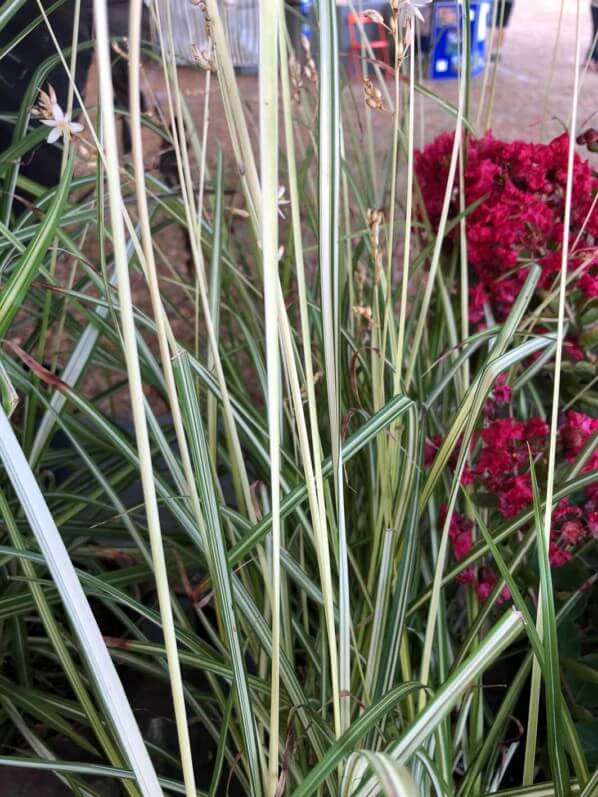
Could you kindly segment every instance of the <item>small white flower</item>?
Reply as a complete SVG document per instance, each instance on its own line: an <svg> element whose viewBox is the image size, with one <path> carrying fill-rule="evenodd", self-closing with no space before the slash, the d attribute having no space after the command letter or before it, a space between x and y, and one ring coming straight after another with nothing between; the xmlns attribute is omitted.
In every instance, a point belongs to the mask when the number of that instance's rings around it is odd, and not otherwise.
<svg viewBox="0 0 598 797"><path fill-rule="evenodd" d="M84 129L83 125L77 122L72 122L70 113L65 114L57 102L53 102L51 107L52 109L52 118L40 119L42 123L52 128L47 137L47 143L54 143L58 141L62 135L67 141L71 135L79 133Z"/></svg>
<svg viewBox="0 0 598 797"><path fill-rule="evenodd" d="M398 6L400 21L402 25L406 24L408 20L412 20L414 17L423 22L424 18L420 9L430 4L433 0L400 0Z"/></svg>

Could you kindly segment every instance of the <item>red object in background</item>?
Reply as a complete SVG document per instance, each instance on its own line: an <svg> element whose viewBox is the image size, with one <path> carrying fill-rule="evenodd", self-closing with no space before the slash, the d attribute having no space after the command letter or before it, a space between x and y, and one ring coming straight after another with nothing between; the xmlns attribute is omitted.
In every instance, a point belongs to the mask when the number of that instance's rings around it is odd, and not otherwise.
<svg viewBox="0 0 598 797"><path fill-rule="evenodd" d="M563 134L548 143L498 140L490 132L478 139L469 138L468 157L464 172L465 204L480 203L468 216L467 227L468 259L472 274L469 309L470 321L475 324L485 321L484 306L488 302L498 320L506 319L527 276L530 262L537 262L542 269L539 284L540 290L548 290L558 280L561 268L569 146L568 134ZM574 157L569 260L569 273L578 272L578 278L570 290L577 289L586 300L598 298L598 208L594 202L598 181L591 164L576 153ZM443 133L416 155L416 173L429 218L433 226L438 225L442 210L453 143L453 133ZM567 355L577 360L583 352L573 341L567 341ZM455 217L459 210L458 191L454 190L450 214ZM582 140L593 145L598 137L586 130ZM455 233L448 233L445 244L449 248L455 239Z"/></svg>
<svg viewBox="0 0 598 797"><path fill-rule="evenodd" d="M355 13L350 12L347 17L347 21L349 33L349 38L351 62L354 67L355 77L359 78L362 74L361 69L361 48L362 50L361 38L359 34L359 25L372 27L374 25L377 29L377 39L369 40L369 44L377 60L382 61L390 70L390 48L385 26L381 23L372 21L367 12Z"/></svg>

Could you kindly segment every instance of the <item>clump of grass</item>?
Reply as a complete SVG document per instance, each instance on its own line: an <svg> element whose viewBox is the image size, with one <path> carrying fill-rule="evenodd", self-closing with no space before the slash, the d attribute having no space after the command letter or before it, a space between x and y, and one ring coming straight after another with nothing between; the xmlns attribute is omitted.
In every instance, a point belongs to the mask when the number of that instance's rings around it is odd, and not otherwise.
<svg viewBox="0 0 598 797"><path fill-rule="evenodd" d="M364 38L362 83L345 83L333 0L320 2L311 40L290 43L282 4L262 0L258 140L252 132L216 0L195 4L211 40L193 77L206 89L200 124L196 128L175 67L174 5L152 5L160 55L140 42L141 1L132 2L128 46L130 107L114 110L105 0L96 0L98 105L88 96L84 133L69 143L60 185L48 190L21 176L18 166L42 138L29 110L51 64L40 66L15 123L15 140L0 162L6 213L0 227L0 321L2 380L0 510L4 671L0 680L1 764L53 771L75 794L102 794L96 779L117 778L128 794L224 794L231 785L248 795L365 795L594 794L596 780L582 735L593 715L580 696L579 673L593 683L596 671L589 657L572 669L559 649L559 631L585 615L595 585L593 540L578 549L567 581L549 569L553 507L592 486L596 433L584 439L572 462L559 464L560 377L567 317L568 241L565 235L557 306L549 296L537 305L539 267L532 265L507 318L473 329L468 312L467 224L476 207L466 207L463 184L472 115L489 112L471 107L467 25L460 40L462 67L456 108L441 100L453 140L439 225L431 226L414 169L418 93L432 94L415 80L416 3L393 0L386 15L395 58L389 86ZM480 430L506 374L519 418L551 415L547 465L539 452L530 460L534 502L514 516L502 516L480 485L462 480L480 451ZM129 704L117 674L166 693L173 706L153 718L176 731L156 735ZM142 113L139 98L143 51L161 66L166 101L159 115ZM152 132L172 146L177 178L174 186L148 170L144 142ZM211 105L222 106L235 159L228 166L211 134ZM184 228L191 271L170 261L160 242ZM114 122L128 114L133 146L131 158L118 153ZM377 158L376 114L389 121L388 160ZM485 600L467 575L477 568L495 572ZM454 555L455 522L474 530L464 555ZM129 284L132 273L146 286L151 305L145 313ZM572 400L581 411L596 403L591 381ZM133 424L107 415L107 399L118 400ZM19 216L13 202L22 189L35 197ZM566 208L571 205L574 141L571 136ZM89 375L102 376L108 390L87 389ZM212 755L207 775L197 764L201 748ZM66 738L74 754L64 761L57 751ZM578 85L576 78L570 130L575 131ZM84 166L83 149L96 152L92 170ZM540 312L548 331L534 333ZM57 55L71 75L75 63ZM432 462L425 452L439 438ZM184 299L170 300L167 285Z"/></svg>

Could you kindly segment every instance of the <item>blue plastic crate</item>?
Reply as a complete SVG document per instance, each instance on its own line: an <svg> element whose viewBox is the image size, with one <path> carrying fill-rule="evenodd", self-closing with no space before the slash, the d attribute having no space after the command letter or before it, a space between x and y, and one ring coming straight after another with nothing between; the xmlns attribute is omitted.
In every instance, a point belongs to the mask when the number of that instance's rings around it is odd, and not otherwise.
<svg viewBox="0 0 598 797"><path fill-rule="evenodd" d="M429 77L433 80L454 79L458 78L460 67L460 51L461 29L460 19L464 6L454 0L435 0L432 18L431 45L429 64ZM492 0L471 0L470 8L471 73L474 77L484 70L487 48L487 42L492 12Z"/></svg>

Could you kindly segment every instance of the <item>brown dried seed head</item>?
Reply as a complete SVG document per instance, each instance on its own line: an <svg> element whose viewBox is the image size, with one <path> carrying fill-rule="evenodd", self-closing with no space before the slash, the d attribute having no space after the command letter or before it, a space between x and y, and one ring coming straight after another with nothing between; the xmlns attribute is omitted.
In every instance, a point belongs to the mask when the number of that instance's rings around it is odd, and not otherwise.
<svg viewBox="0 0 598 797"><path fill-rule="evenodd" d="M377 89L369 78L362 78L364 89L366 105L375 110L383 110L383 105L381 92Z"/></svg>
<svg viewBox="0 0 598 797"><path fill-rule="evenodd" d="M291 79L300 81L301 77L301 66L295 57L295 56L292 52L289 58L289 72Z"/></svg>
<svg viewBox="0 0 598 797"><path fill-rule="evenodd" d="M304 67L304 73L308 80L313 83L316 84L318 80L318 75L316 65L313 59L309 58Z"/></svg>
<svg viewBox="0 0 598 797"><path fill-rule="evenodd" d="M362 263L358 263L354 274L355 278L356 285L359 290L363 289L365 285L367 277L366 267Z"/></svg>
<svg viewBox="0 0 598 797"><path fill-rule="evenodd" d="M191 0L192 4L199 8L203 14L204 18L205 29L206 35L208 39L212 39L212 21L208 13L207 6L205 0Z"/></svg>
<svg viewBox="0 0 598 797"><path fill-rule="evenodd" d="M196 44L191 44L192 52L192 56L194 61L198 66L206 71L216 72L216 65L214 60L206 50L200 50Z"/></svg>
<svg viewBox="0 0 598 797"><path fill-rule="evenodd" d="M382 209L378 209L368 208L367 213L368 222L368 226L371 228L377 225L378 226L383 222L384 218L384 213Z"/></svg>
<svg viewBox="0 0 598 797"><path fill-rule="evenodd" d="M377 249L379 242L379 238L380 228L384 220L384 215L382 209L368 209L367 213L368 225L370 232L370 237L373 247Z"/></svg>
<svg viewBox="0 0 598 797"><path fill-rule="evenodd" d="M301 92L303 88L302 71L302 67L293 54L291 54L289 58L289 73L292 91L291 92L292 100L296 105L300 104L301 98Z"/></svg>
<svg viewBox="0 0 598 797"><path fill-rule="evenodd" d="M41 89L39 91L38 104L31 110L35 115L45 119L54 119L53 107L57 102L56 94L52 86L48 83L48 92L46 92Z"/></svg>
<svg viewBox="0 0 598 797"><path fill-rule="evenodd" d="M352 308L354 314L362 319L369 327L373 326L373 315L372 308L368 306L360 305L354 305Z"/></svg>
<svg viewBox="0 0 598 797"><path fill-rule="evenodd" d="M384 220L384 215L382 209L373 209L369 208L367 212L368 225L370 234L370 239L375 270L374 273L374 283L379 284L381 276L382 264L382 254L379 243L380 233L380 228Z"/></svg>

